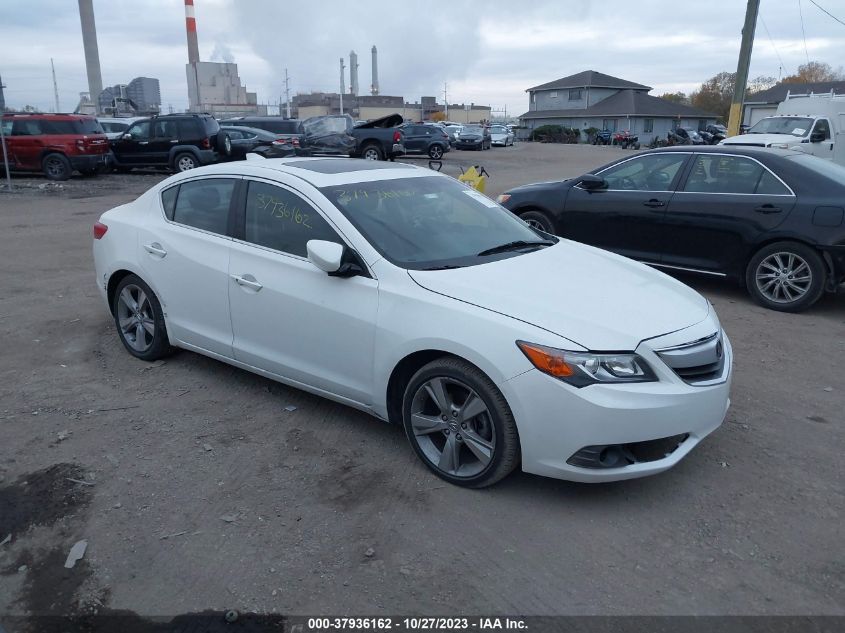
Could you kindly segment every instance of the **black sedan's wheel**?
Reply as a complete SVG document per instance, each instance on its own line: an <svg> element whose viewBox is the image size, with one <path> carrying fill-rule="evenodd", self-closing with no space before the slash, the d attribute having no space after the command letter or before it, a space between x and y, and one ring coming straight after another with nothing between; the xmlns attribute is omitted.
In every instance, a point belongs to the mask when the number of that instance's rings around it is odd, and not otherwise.
<svg viewBox="0 0 845 633"><path fill-rule="evenodd" d="M434 144L429 147L428 154L430 158L436 160L440 159L443 155L443 149L441 145Z"/></svg>
<svg viewBox="0 0 845 633"><path fill-rule="evenodd" d="M519 441L515 421L504 397L489 378L474 366L458 358L442 358L429 363L417 372L407 385L403 400L403 419L406 432L414 450L426 466L443 479L460 486L478 488L491 485L504 477L514 469L519 459Z"/></svg>
<svg viewBox="0 0 845 633"><path fill-rule="evenodd" d="M803 244L792 242L778 242L764 247L752 257L746 270L746 286L753 299L765 307L778 311L797 312L808 308L820 298L824 290L825 265L819 254L812 248Z"/></svg>
<svg viewBox="0 0 845 633"><path fill-rule="evenodd" d="M541 211L531 210L519 214L519 217L531 227L553 235L555 232L554 226L550 217Z"/></svg>
<svg viewBox="0 0 845 633"><path fill-rule="evenodd" d="M42 162L42 171L49 180L58 181L68 180L71 176L72 172L72 168L70 162L63 154L53 153L47 155Z"/></svg>
<svg viewBox="0 0 845 633"><path fill-rule="evenodd" d="M168 340L161 306L156 296L146 283L133 273L122 279L115 290L112 307L112 311L120 339L129 353L138 358L147 361L154 361L167 355L172 351Z"/></svg>

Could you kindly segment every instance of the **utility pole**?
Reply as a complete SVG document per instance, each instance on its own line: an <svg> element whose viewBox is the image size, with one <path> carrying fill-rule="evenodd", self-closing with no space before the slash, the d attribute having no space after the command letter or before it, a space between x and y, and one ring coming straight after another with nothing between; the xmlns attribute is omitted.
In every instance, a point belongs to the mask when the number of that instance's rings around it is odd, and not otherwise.
<svg viewBox="0 0 845 633"><path fill-rule="evenodd" d="M53 85L54 89L55 107L55 112L60 113L59 98L56 77L54 63L51 57L51 64Z"/></svg>
<svg viewBox="0 0 845 633"><path fill-rule="evenodd" d="M344 60L341 56L340 61L340 88L339 97L340 99L339 106L341 116L344 113L343 104L344 82L344 73L345 69Z"/></svg>
<svg viewBox="0 0 845 633"><path fill-rule="evenodd" d="M448 109L447 88L447 84L448 83L444 82L444 87L443 91L444 97L444 111L445 119L448 120Z"/></svg>
<svg viewBox="0 0 845 633"><path fill-rule="evenodd" d="M728 136L733 136L739 133L742 114L742 106L744 99L756 25L760 0L748 0L745 21L742 32L742 39L738 63L733 97L730 109L728 128Z"/></svg>
<svg viewBox="0 0 845 633"><path fill-rule="evenodd" d="M285 68L285 88L286 110L286 118L290 119L291 117L290 95L288 70L289 69Z"/></svg>
<svg viewBox="0 0 845 633"><path fill-rule="evenodd" d="M12 184L10 175L10 171L5 138L2 121L2 116L5 112L5 100L3 90L6 86L2 82L2 78L0 78L0 145L2 145L2 149L4 165L6 177L6 183L7 191L12 192Z"/></svg>

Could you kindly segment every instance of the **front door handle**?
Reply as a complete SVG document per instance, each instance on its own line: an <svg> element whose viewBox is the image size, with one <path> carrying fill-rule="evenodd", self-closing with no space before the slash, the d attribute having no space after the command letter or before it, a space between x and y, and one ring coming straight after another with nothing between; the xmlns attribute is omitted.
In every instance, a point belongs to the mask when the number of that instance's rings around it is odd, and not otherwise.
<svg viewBox="0 0 845 633"><path fill-rule="evenodd" d="M256 292L260 291L264 287L251 275L245 275L241 276L237 275L231 275L231 278L239 285L256 291Z"/></svg>
<svg viewBox="0 0 845 633"><path fill-rule="evenodd" d="M755 208L755 211L759 213L768 214L780 213L782 209L771 204L765 204Z"/></svg>
<svg viewBox="0 0 845 633"><path fill-rule="evenodd" d="M149 144L149 141L139 141L139 145L145 145Z"/></svg>
<svg viewBox="0 0 845 633"><path fill-rule="evenodd" d="M170 143L173 144L179 143L179 140L177 139L173 139L175 140L171 140Z"/></svg>
<svg viewBox="0 0 845 633"><path fill-rule="evenodd" d="M168 252L157 242L152 243L144 245L144 249L150 254L156 256L160 258L164 258Z"/></svg>
<svg viewBox="0 0 845 633"><path fill-rule="evenodd" d="M651 208L660 208L664 207L666 203L662 201L653 198L649 200L642 203L645 206Z"/></svg>

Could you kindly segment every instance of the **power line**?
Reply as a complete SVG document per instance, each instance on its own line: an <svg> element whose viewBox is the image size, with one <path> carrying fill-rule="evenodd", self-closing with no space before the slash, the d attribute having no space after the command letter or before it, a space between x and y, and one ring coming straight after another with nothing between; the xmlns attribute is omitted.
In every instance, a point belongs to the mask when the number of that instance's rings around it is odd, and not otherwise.
<svg viewBox="0 0 845 633"><path fill-rule="evenodd" d="M802 7L801 0L798 0L799 13L800 17L801 27L806 57L808 65L810 61L807 48L806 37L803 18Z"/></svg>
<svg viewBox="0 0 845 633"><path fill-rule="evenodd" d="M775 44L764 19L762 15L760 15L760 19L765 30L769 38L778 59L780 64L781 71L786 73L786 69L780 54L776 45Z"/></svg>
<svg viewBox="0 0 845 633"><path fill-rule="evenodd" d="M825 9L818 4L815 0L810 0L810 2L823 12L833 19L841 24L845 25L845 21L842 20L833 15Z"/></svg>

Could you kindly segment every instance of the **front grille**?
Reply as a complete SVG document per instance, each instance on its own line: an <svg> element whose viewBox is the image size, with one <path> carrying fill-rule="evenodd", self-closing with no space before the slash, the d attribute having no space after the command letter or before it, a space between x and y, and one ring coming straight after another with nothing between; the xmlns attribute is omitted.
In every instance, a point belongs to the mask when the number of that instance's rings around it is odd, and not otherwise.
<svg viewBox="0 0 845 633"><path fill-rule="evenodd" d="M723 382L726 378L725 354L722 334L721 331L700 339L677 346L656 350L659 357L683 380L687 383L694 386L706 386Z"/></svg>

